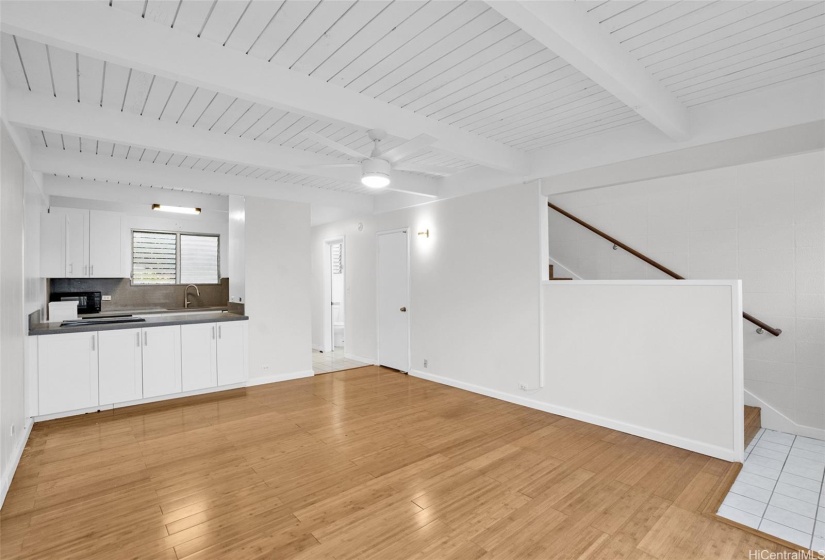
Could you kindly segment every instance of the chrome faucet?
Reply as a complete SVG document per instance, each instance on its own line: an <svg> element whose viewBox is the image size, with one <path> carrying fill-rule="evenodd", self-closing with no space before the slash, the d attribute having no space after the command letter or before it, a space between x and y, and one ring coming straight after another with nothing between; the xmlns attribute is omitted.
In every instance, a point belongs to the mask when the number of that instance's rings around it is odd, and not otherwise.
<svg viewBox="0 0 825 560"><path fill-rule="evenodd" d="M189 306L191 302L190 302L188 298L189 288L195 288L196 293L197 297L200 297L199 290L197 286L193 284L191 284L186 286L184 294L185 303L185 307L187 310Z"/></svg>

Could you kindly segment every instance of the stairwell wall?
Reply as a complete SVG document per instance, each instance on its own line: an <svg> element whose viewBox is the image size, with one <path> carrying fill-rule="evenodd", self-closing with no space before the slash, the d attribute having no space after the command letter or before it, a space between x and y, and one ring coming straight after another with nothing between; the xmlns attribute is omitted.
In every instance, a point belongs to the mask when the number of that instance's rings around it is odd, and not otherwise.
<svg viewBox="0 0 825 560"><path fill-rule="evenodd" d="M825 433L825 153L817 152L742 165L550 196L551 201L689 279L742 279L745 310L783 331L781 337L755 333L755 325L744 323L745 389L810 433ZM557 213L549 209L549 254L584 279L666 279L665 275L622 250L613 251L611 244Z"/></svg>

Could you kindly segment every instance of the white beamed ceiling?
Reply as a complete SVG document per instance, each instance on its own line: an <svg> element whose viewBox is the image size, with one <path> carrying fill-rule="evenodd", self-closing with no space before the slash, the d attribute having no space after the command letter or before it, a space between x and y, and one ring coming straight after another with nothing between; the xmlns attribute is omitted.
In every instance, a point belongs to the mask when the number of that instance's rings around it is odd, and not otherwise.
<svg viewBox="0 0 825 560"><path fill-rule="evenodd" d="M171 28L163 33L198 43L193 46L220 58L225 51L241 60L268 60L274 71L286 69L325 88L330 100L340 91L403 113L437 123L447 135L460 130L451 145L469 137L500 160L489 166L471 150L428 149L403 162L451 169L454 174L504 170L501 161L519 161L508 177L526 177L548 151L631 125L656 127L657 121L613 86L634 74L607 68L605 80L567 53L574 66L551 51L540 28L518 27L515 13L478 0L90 0L105 10L91 15L117 14L126 29ZM570 0L577 18L589 20L573 48L586 57L598 42L603 50L615 47L646 79L647 101L668 97L672 115L683 119L687 109L785 82L825 73L825 1ZM10 88L157 121L212 135L255 141L302 152L349 162L353 158L306 137L303 132L316 132L364 153L372 149L365 126L344 125L330 113L321 115L275 107L164 77L156 62L153 73L80 54L39 41L3 32L0 61ZM131 160L336 191L364 193L363 187L341 177L265 168L89 139L37 129L28 130L34 146ZM390 135L382 145L389 149L405 140ZM422 174L434 191L439 177ZM216 90L226 85L213 80ZM28 37L39 37L30 27Z"/></svg>

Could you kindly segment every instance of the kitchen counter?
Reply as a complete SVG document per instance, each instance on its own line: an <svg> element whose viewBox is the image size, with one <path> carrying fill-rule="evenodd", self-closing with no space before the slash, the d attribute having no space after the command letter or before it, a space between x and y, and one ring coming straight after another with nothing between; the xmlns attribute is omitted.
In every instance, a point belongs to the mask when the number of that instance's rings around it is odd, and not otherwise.
<svg viewBox="0 0 825 560"><path fill-rule="evenodd" d="M124 309L103 311L99 313L83 314L78 314L78 318L99 318L114 317L126 315L143 316L156 314L187 313L223 312L228 310L226 306L218 307L201 307L179 308L161 308L157 307L136 309Z"/></svg>
<svg viewBox="0 0 825 560"><path fill-rule="evenodd" d="M62 327L60 323L34 323L30 325L29 336L72 333L159 327L165 326L220 322L243 321L248 320L248 316L222 311L206 310L202 309L178 310L157 310L151 311L129 311L111 312L104 314L86 315L85 318L96 317L104 318L116 315L131 315L143 317L146 321L127 323L105 324L93 324ZM152 317L153 313L158 315Z"/></svg>

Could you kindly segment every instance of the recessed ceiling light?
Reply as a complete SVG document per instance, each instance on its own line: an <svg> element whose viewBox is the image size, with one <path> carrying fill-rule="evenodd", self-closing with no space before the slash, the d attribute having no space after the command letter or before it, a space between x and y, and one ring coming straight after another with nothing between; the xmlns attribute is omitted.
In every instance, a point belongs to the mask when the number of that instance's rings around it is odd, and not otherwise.
<svg viewBox="0 0 825 560"><path fill-rule="evenodd" d="M174 206L158 204L153 204L152 209L156 211L168 212L184 214L197 215L201 213L201 208L191 207L186 207Z"/></svg>

